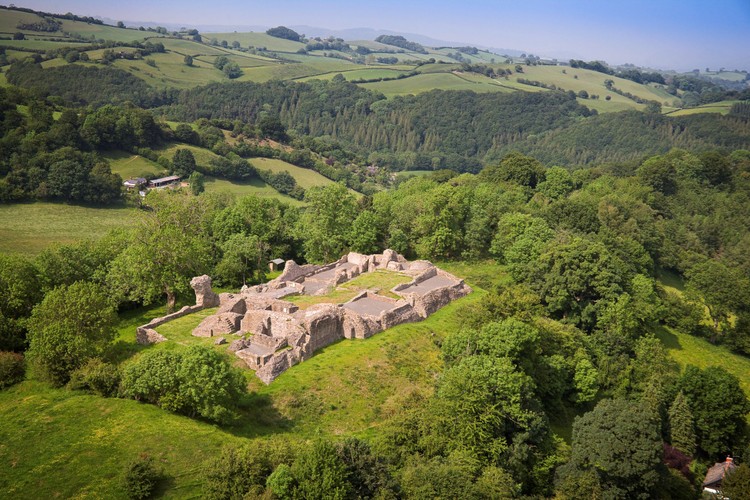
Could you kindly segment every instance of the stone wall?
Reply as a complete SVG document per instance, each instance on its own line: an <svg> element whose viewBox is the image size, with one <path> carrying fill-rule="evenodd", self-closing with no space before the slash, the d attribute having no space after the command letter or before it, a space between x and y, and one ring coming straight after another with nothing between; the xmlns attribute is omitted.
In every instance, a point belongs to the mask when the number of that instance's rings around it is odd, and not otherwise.
<svg viewBox="0 0 750 500"><path fill-rule="evenodd" d="M196 305L185 307L176 313L155 319L137 329L137 338L140 343L151 343L167 340L153 329L171 320L202 309L210 304L219 306L217 314L207 317L192 333L197 336L208 336L233 333L250 334L249 338L237 339L229 348L250 367L263 382L269 383L291 366L308 359L317 351L342 339L363 339L399 324L419 321L446 304L471 292L464 282L437 268L428 261L409 262L395 252L387 249L383 254L365 255L352 252L333 263L323 266L300 266L289 260L281 277L266 284L243 288L240 294L214 294L210 287L210 277L204 276L194 278L191 283L196 291ZM323 293L335 284L343 283L359 275L377 269L387 269L403 272L415 277L411 282L394 287L392 291L403 298L396 300L368 291L360 293L346 304L319 304L303 310L281 298L291 293ZM425 283L435 277L443 277Z"/></svg>
<svg viewBox="0 0 750 500"><path fill-rule="evenodd" d="M145 330L152 330L161 325L173 320L201 310L205 307L195 305L193 306L185 306L178 311L152 320L147 324L137 327L136 332L136 339L139 344L147 344L156 343L148 339L161 337L162 340L156 340L160 342L167 339L157 333L158 337L148 334Z"/></svg>

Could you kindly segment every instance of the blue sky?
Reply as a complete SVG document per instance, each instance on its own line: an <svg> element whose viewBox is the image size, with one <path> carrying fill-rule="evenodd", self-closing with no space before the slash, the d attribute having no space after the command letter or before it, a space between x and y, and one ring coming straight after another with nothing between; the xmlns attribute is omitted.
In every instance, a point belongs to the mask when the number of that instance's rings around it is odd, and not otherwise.
<svg viewBox="0 0 750 500"><path fill-rule="evenodd" d="M435 38L494 47L524 50L538 55L565 58L601 59L616 64L628 62L660 68L685 70L726 67L750 70L750 0L490 0L434 1L382 0L363 2L336 0L219 0L130 0L117 2L96 0L19 0L16 5L54 12L67 12L135 21L150 21L186 25L305 25L336 29L363 27L421 34Z"/></svg>

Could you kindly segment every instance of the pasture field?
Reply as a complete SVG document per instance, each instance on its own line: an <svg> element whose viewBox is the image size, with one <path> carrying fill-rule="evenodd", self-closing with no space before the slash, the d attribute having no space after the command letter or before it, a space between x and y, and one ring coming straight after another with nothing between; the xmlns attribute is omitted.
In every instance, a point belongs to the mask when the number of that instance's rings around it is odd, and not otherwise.
<svg viewBox="0 0 750 500"><path fill-rule="evenodd" d="M256 169L270 170L275 173L283 171L288 171L295 179L298 184L305 189L315 186L322 186L332 184L333 181L310 169L299 167L277 159L261 158L254 158L249 161Z"/></svg>
<svg viewBox="0 0 750 500"><path fill-rule="evenodd" d="M435 172L431 170L409 170L407 171L399 171L395 173L397 178L420 177L429 175Z"/></svg>
<svg viewBox="0 0 750 500"><path fill-rule="evenodd" d="M731 71L722 71L720 72L711 72L703 73L703 76L706 76L710 78L717 78L730 81L739 82L744 81L747 77L747 73Z"/></svg>
<svg viewBox="0 0 750 500"><path fill-rule="evenodd" d="M523 74L515 73L509 78L517 80L519 78L535 81L540 81L550 85L554 85L563 90L576 92L585 91L590 95L599 95L599 103L595 103L593 99L586 99L578 101L588 106L617 111L625 109L644 109L645 107L628 98L607 90L604 84L605 79L613 79L615 87L643 98L662 100L655 95L647 91L645 87L623 79L588 70L567 67L549 66L523 66ZM611 96L610 102L605 100L606 96ZM512 65L505 68L513 70Z"/></svg>
<svg viewBox="0 0 750 500"><path fill-rule="evenodd" d="M149 40L154 41L161 41L152 39L164 37L156 32L145 31L129 28L118 28L114 26L91 24L83 22L64 19L59 19L62 23L62 31L69 33L75 33L87 38L93 37L98 40L109 40L122 42L145 41Z"/></svg>
<svg viewBox="0 0 750 500"><path fill-rule="evenodd" d="M389 97L398 95L417 94L435 89L450 90L472 90L476 92L510 92L511 90L494 83L488 77L486 82L477 82L465 79L451 73L431 73L427 74L421 74L411 77L398 80L359 84L364 88L380 92Z"/></svg>
<svg viewBox="0 0 750 500"><path fill-rule="evenodd" d="M683 116L701 113L719 113L723 115L727 114L730 112L732 105L738 102L737 100L727 100L703 105L693 108L680 109L670 112L664 114L671 116Z"/></svg>
<svg viewBox="0 0 750 500"><path fill-rule="evenodd" d="M237 81L244 81L265 82L271 80L291 80L328 74L334 72L340 72L352 69L357 66L350 62L338 59L308 56L295 55L295 60L300 59L297 63L285 63L268 66L248 68L243 69L244 75L238 78ZM287 57L291 58L291 54Z"/></svg>
<svg viewBox="0 0 750 500"><path fill-rule="evenodd" d="M308 77L298 79L298 81L307 81L315 79L326 80L330 80L339 73L348 81L363 79L394 78L407 72L396 69L392 69L388 67L379 68L375 67L369 67L371 68L334 72Z"/></svg>
<svg viewBox="0 0 750 500"><path fill-rule="evenodd" d="M278 64L278 62L274 62L271 59L259 58L253 56L234 52L236 53L226 53L218 55L199 56L199 60L206 62L213 66L217 58L224 56L229 60L238 64L242 68L248 68Z"/></svg>
<svg viewBox="0 0 750 500"><path fill-rule="evenodd" d="M104 57L104 53L106 49L96 49L92 50L86 51L91 61L96 61L101 59ZM118 47L117 50L118 54L120 52L129 54L136 53L137 49L130 47ZM108 50L113 50L112 48ZM147 57L152 57L151 55Z"/></svg>
<svg viewBox="0 0 750 500"><path fill-rule="evenodd" d="M733 353L724 346L713 345L706 339L693 336L664 326L657 331L657 336L667 348L671 358L677 362L683 370L686 365L693 365L703 369L713 365L723 368L738 377L740 385L746 394L750 396L750 358Z"/></svg>
<svg viewBox="0 0 750 500"><path fill-rule="evenodd" d="M437 61L455 62L454 60L438 54L422 54L411 52L405 53L377 52L373 52L365 57L372 57L374 62L378 58L382 57L398 59L399 63L418 61L426 61L433 57Z"/></svg>
<svg viewBox="0 0 750 500"><path fill-rule="evenodd" d="M70 64L62 58L56 58L51 60L43 61L41 64L42 67L46 69L51 68L63 66Z"/></svg>
<svg viewBox="0 0 750 500"><path fill-rule="evenodd" d="M184 56L173 52L157 54L152 54L141 60L132 60L118 59L113 63L114 67L124 70L143 80L152 87L159 88L190 88L216 81L229 80L226 76L210 64L202 62L198 59L194 60L193 67L188 67L184 62ZM150 66L146 61L150 59L154 61L156 66Z"/></svg>
<svg viewBox="0 0 750 500"><path fill-rule="evenodd" d="M122 151L113 151L103 155L109 162L112 172L120 175L125 180L135 177L144 177L147 175L152 175L157 176L166 175L166 171L157 163L150 160L139 155L135 155Z"/></svg>
<svg viewBox="0 0 750 500"><path fill-rule="evenodd" d="M167 50L176 52L185 55L197 56L204 55L220 55L225 54L225 50L223 49L185 39L166 38L161 41Z"/></svg>
<svg viewBox="0 0 750 500"><path fill-rule="evenodd" d="M234 41L238 41L243 48L256 47L265 47L268 51L287 52L295 52L306 45L302 43L270 36L265 33L257 32L252 32L238 33L235 32L231 33L201 33L205 42L215 38L220 42L225 39L230 45Z"/></svg>
<svg viewBox="0 0 750 500"><path fill-rule="evenodd" d="M154 149L158 154L166 156L168 159L172 160L177 149L187 149L191 151L198 166L208 167L211 160L219 158L219 156L207 149L192 145L177 143L170 143L158 149Z"/></svg>
<svg viewBox="0 0 750 500"><path fill-rule="evenodd" d="M21 32L27 34L37 34L38 32L27 30L19 30L17 26L19 22L26 24L40 21L41 17L36 14L13 10L4 9L0 9L0 33L7 34L12 34L20 31Z"/></svg>
<svg viewBox="0 0 750 500"><path fill-rule="evenodd" d="M273 198L294 206L304 206L303 202L282 194L277 191L272 187L259 179L254 179L248 182L241 182L224 179L215 178L210 176L206 176L205 183L206 192L211 193L229 193L239 197L252 195L262 198Z"/></svg>
<svg viewBox="0 0 750 500"><path fill-rule="evenodd" d="M127 227L133 224L135 209L122 207L108 208L98 208L42 202L0 205L0 252L16 253L31 256L35 255L51 244L57 243L66 244L88 239L100 238L113 229Z"/></svg>

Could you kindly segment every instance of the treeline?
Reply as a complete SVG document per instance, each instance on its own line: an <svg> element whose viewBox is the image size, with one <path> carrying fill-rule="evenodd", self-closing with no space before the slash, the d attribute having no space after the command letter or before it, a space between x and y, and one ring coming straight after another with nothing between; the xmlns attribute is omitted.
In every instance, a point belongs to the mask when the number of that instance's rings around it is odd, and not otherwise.
<svg viewBox="0 0 750 500"><path fill-rule="evenodd" d="M73 105L92 105L97 106L130 102L138 106L146 108L167 104L173 100L176 90L154 90L142 80L123 70L105 67L101 68L78 65L68 65L54 68L44 69L36 62L25 60L12 65L5 73L9 83L23 88L40 92L44 94L56 96Z"/></svg>
<svg viewBox="0 0 750 500"><path fill-rule="evenodd" d="M301 36L297 32L291 29L284 26L280 26L268 29L265 33L273 37L285 39L293 41L301 41Z"/></svg>
<svg viewBox="0 0 750 500"><path fill-rule="evenodd" d="M428 53L421 44L414 42L408 40L402 36L398 35L380 35L374 40L377 42L398 47L407 50L423 54Z"/></svg>
<svg viewBox="0 0 750 500"><path fill-rule="evenodd" d="M486 162L495 161L514 149L536 157L547 164L572 165L585 165L615 163L637 163L645 156L665 153L674 147L695 151L704 151L719 147L729 150L750 148L750 129L748 123L733 117L714 114L702 114L679 117L667 117L654 113L649 114L633 111L626 111L618 113L605 113L532 137L524 138L513 144L491 150L485 157Z"/></svg>
<svg viewBox="0 0 750 500"><path fill-rule="evenodd" d="M572 68L581 68L599 72L610 75L613 75L642 84L653 83L666 84L664 76L658 72L642 72L635 68L629 68L617 71L611 68L605 63L601 61L596 61L586 62L582 60L570 60L569 63Z"/></svg>
<svg viewBox="0 0 750 500"><path fill-rule="evenodd" d="M21 21L16 25L17 29L22 30L45 32L56 32L61 30L62 24L53 18L49 17L43 17L38 21L25 23Z"/></svg>

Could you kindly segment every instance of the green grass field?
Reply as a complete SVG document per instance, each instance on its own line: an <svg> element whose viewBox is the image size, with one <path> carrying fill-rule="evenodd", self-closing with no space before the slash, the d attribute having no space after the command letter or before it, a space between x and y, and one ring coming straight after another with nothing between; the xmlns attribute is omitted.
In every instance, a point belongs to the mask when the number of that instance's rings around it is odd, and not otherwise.
<svg viewBox="0 0 750 500"><path fill-rule="evenodd" d="M30 13L12 10L7 10L3 9L0 18L0 32L5 33L14 33L19 31L30 34L36 34L36 32L28 30L19 30L17 26L19 22L25 23L25 24L37 22L42 19L37 15Z"/></svg>
<svg viewBox="0 0 750 500"><path fill-rule="evenodd" d="M729 113L733 104L740 101L734 100L727 100L703 105L693 108L682 109L667 113L670 116L683 116L702 113L718 113L724 115Z"/></svg>
<svg viewBox="0 0 750 500"><path fill-rule="evenodd" d="M331 80L336 74L341 74L346 80L350 81L360 79L393 78L406 73L405 71L395 69L374 67L375 68L360 69L348 71L334 72L300 79L299 81L304 81L314 79Z"/></svg>
<svg viewBox="0 0 750 500"><path fill-rule="evenodd" d="M206 192L213 193L217 193L221 192L230 193L238 197L251 195L263 198L274 198L291 205L296 206L303 206L303 202L282 194L258 178L246 183L215 178L207 176L205 182Z"/></svg>
<svg viewBox="0 0 750 500"><path fill-rule="evenodd" d="M429 170L411 170L409 171L400 171L395 174L397 178L401 178L418 177L429 175L435 171Z"/></svg>
<svg viewBox="0 0 750 500"><path fill-rule="evenodd" d="M706 339L697 337L668 328L660 328L657 334L667 348L670 355L683 369L687 365L693 365L703 369L712 366L722 367L739 378L740 385L746 394L750 396L750 358L733 353L725 347L710 344Z"/></svg>
<svg viewBox="0 0 750 500"><path fill-rule="evenodd" d="M310 169L302 168L277 159L259 158L250 159L250 163L257 169L270 170L275 173L283 171L288 171L295 179L300 186L306 189L310 187L327 185L333 183L333 181Z"/></svg>
<svg viewBox="0 0 750 500"><path fill-rule="evenodd" d="M103 155L109 162L112 172L120 175L125 180L135 177L143 177L150 174L157 176L166 175L166 171L158 164L141 156L121 151L113 151Z"/></svg>
<svg viewBox="0 0 750 500"><path fill-rule="evenodd" d="M56 243L71 243L86 239L95 239L103 236L112 229L130 226L133 222L134 208L94 208L71 205L40 202L24 204L0 205L0 252L18 253L33 256L51 244Z"/></svg>
<svg viewBox="0 0 750 500"><path fill-rule="evenodd" d="M137 29L127 28L118 28L113 26L93 24L69 20L62 20L62 31L69 33L75 33L87 38L92 36L96 39L110 40L122 42L143 41L162 37L163 36L155 32L141 31Z"/></svg>
<svg viewBox="0 0 750 500"><path fill-rule="evenodd" d="M274 79L283 80L289 80L328 74L334 72L339 72L354 69L360 67L353 63L337 59L294 54L285 54L284 57L298 61L295 63L289 63L277 64L272 66L254 67L243 69L244 75L236 79L239 81L248 81L263 82Z"/></svg>
<svg viewBox="0 0 750 500"><path fill-rule="evenodd" d="M163 155L171 160L178 149L187 149L192 152L197 165L205 167L209 166L209 162L213 159L219 158L220 157L208 149L186 144L172 143L155 150L159 155Z"/></svg>
<svg viewBox="0 0 750 500"><path fill-rule="evenodd" d="M428 74L421 74L411 77L398 80L360 84L364 88L381 92L389 97L398 95L417 94L435 89L450 90L471 90L477 92L511 92L512 90L502 86L490 79L485 77L486 81L474 81L452 73L432 73Z"/></svg>
<svg viewBox="0 0 750 500"><path fill-rule="evenodd" d="M195 59L192 67L187 66L184 62L184 56L174 52L168 52L160 54L152 54L145 59L139 60L131 60L119 59L114 62L114 66L129 72L156 88L190 88L216 81L229 81L227 77L210 63ZM146 60L153 60L157 66L150 66Z"/></svg>
<svg viewBox="0 0 750 500"><path fill-rule="evenodd" d="M730 81L739 82L746 80L748 74L744 72L726 71L722 71L720 72L704 72L703 75L712 78L717 78Z"/></svg>

